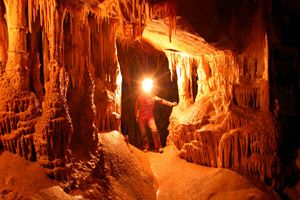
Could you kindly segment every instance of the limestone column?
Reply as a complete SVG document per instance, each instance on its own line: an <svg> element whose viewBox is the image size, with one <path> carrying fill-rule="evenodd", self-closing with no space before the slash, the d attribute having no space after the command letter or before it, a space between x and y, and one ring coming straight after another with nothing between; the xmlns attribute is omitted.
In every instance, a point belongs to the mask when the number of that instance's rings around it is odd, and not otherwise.
<svg viewBox="0 0 300 200"><path fill-rule="evenodd" d="M45 30L49 44L49 64L48 62L49 77L45 84L45 102L43 102L43 113L41 118L36 125L36 132L34 136L34 141L37 157L37 161L45 167L48 167L54 164L54 169L49 169L48 174L58 180L64 179L68 179L70 166L69 168L67 161L67 155L70 141L73 130L72 124L68 109L66 98L66 93L68 86L68 75L63 65L63 53L62 49L63 35L63 21L66 10L65 6L56 2L55 0L48 0L42 9L48 11L47 17L43 19L45 24Z"/></svg>
<svg viewBox="0 0 300 200"><path fill-rule="evenodd" d="M4 67L6 65L7 59L8 41L7 28L5 17L5 5L0 4L0 72L1 74L4 70L3 66Z"/></svg>
<svg viewBox="0 0 300 200"><path fill-rule="evenodd" d="M13 87L18 90L25 90L29 89L29 75L28 56L26 42L26 37L27 29L25 8L26 4L26 0L5 0L6 13L6 17L8 30L8 58L6 66L6 76L8 80Z"/></svg>
<svg viewBox="0 0 300 200"><path fill-rule="evenodd" d="M48 30L46 30L49 43L49 53L50 61L48 65L48 67L50 75L50 83L49 87L51 88L46 87L46 93L50 93L53 91L57 91L64 86L60 84L60 75L63 67L62 64L63 53L62 48L63 44L63 20L65 15L66 9L63 5L57 5L55 0L52 0L48 2L48 4L50 12L48 18L43 20L48 20Z"/></svg>

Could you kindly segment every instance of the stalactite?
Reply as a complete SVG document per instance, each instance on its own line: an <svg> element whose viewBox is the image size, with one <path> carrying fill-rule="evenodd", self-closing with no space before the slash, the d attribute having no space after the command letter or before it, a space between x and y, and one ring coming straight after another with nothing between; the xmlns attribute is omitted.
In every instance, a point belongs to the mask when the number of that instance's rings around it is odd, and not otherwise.
<svg viewBox="0 0 300 200"><path fill-rule="evenodd" d="M246 53L239 55L234 54L229 51L221 51L216 49L215 52L206 52L201 55L189 55L185 53L167 50L165 52L169 62L169 68L173 78L176 72L179 95L179 106L173 110L169 127L170 132L169 137L180 151L180 156L188 161L206 166L231 168L252 176L258 177L263 181L272 182L273 187L276 180L276 176L279 161L276 155L277 151L277 139L275 124L269 112L269 83L261 77L257 71L263 72L256 63L259 56L250 56ZM181 102L184 101L182 96L189 96L188 92L184 93L183 91L193 91L193 89L188 89L191 85L191 81L192 71L197 73L197 84L198 88L196 100L188 106L180 106ZM214 49L212 48L206 47L206 49Z"/></svg>
<svg viewBox="0 0 300 200"><path fill-rule="evenodd" d="M257 124L256 122L255 126L250 124L246 126L241 129L237 129L233 131L227 133L221 138L219 149L221 157L220 158L220 167L231 167L237 169L241 169L246 173L255 176L260 177L264 181L267 179L273 179L275 174L278 169L278 158L276 155L277 148L276 147L276 134L274 134L274 130L270 129L267 130L262 128L263 124Z"/></svg>
<svg viewBox="0 0 300 200"><path fill-rule="evenodd" d="M95 116L95 109L94 100L95 86L93 78L91 74L91 48L90 50L91 37L87 14L83 20L82 17L82 12L73 12L66 15L64 26L64 64L66 68L66 72L63 74L70 76L70 86L66 94L68 101L70 115L72 119L74 130L73 141L82 141L82 145L88 145L94 142L96 129L94 124ZM78 38L82 38L79 41ZM66 80L64 77L62 80ZM85 20L85 22L80 21ZM76 19L80 18L80 20Z"/></svg>
<svg viewBox="0 0 300 200"><path fill-rule="evenodd" d="M247 86L238 87L238 85L235 89L235 97L239 106L241 106L253 108L259 109L260 105L258 104L260 103L259 100L260 98L258 90L260 88L255 87L255 86L251 88L251 85L250 88L247 84Z"/></svg>
<svg viewBox="0 0 300 200"><path fill-rule="evenodd" d="M91 23L99 23L99 30L93 28L91 31L91 38L92 42L91 51L91 61L95 67L94 72L92 75L95 79L96 90L95 94L96 116L96 126L100 131L107 130L112 130L118 128L113 125L115 120L118 120L113 113L121 113L117 105L120 105L118 96L121 88L117 84L117 80L119 69L117 58L116 49L116 39L115 24L112 22L91 20L90 24Z"/></svg>
<svg viewBox="0 0 300 200"><path fill-rule="evenodd" d="M169 22L169 40L171 43L172 33L174 31L176 31L176 19L177 9L177 5L176 1L172 0L167 0L152 5L152 9L154 14L154 18L162 19L167 18Z"/></svg>
<svg viewBox="0 0 300 200"><path fill-rule="evenodd" d="M198 76L198 89L196 97L196 102L203 96L208 94L213 91L225 85L224 90L218 90L223 93L220 105L224 106L228 104L232 98L231 95L232 92L231 87L236 80L237 74L234 68L235 62L233 56L229 51L224 53L220 51L214 55L210 55L196 56L186 54L173 51L166 50L165 53L168 58L169 62L169 70L170 68L172 79L176 70L178 79L177 80L179 88L179 104L184 101L185 106L183 108L190 104L193 100L192 101L193 91L193 81L192 83L193 76ZM193 70L195 66L197 70ZM193 74L197 71L197 74Z"/></svg>
<svg viewBox="0 0 300 200"><path fill-rule="evenodd" d="M178 78L177 80L179 96L179 105L183 106L183 108L184 108L190 105L193 101L192 79L194 75L193 72L193 57L190 55L172 51L165 51L166 55L169 61L169 68L171 72L171 77L175 76L173 74L175 70Z"/></svg>

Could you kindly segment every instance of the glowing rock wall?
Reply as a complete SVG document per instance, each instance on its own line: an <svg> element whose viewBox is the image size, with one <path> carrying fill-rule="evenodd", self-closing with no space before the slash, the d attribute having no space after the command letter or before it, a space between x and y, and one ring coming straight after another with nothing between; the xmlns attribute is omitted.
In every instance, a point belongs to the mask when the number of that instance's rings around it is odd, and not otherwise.
<svg viewBox="0 0 300 200"><path fill-rule="evenodd" d="M221 167L234 169L251 176L259 177L263 181L275 187L276 179L279 167L279 160L277 156L277 132L273 118L269 108L268 58L268 44L266 36L261 32L257 36L259 41L255 49L254 45L250 46L242 53L233 53L229 51L216 50L215 52L201 55L191 55L183 52L169 51L164 52L168 58L170 70L175 74L176 73L179 97L179 101L178 106L174 109L170 118L169 132L170 130L169 138L180 150L180 156L188 161L203 165L214 167ZM195 85L194 77L198 78ZM193 91L198 91L194 95Z"/></svg>
<svg viewBox="0 0 300 200"><path fill-rule="evenodd" d="M1 111L1 144L3 149L16 153L30 160L35 160L36 158L33 142L34 125L35 125L38 114L38 101L35 95L29 91L29 74L30 70L28 60L28 56L26 42L26 29L23 28L26 26L26 21L22 19L16 20L15 15L25 18L25 1L7 1L5 4L1 1L1 24L3 32L1 38L3 42L2 49L2 55L1 62L3 67L1 74L1 81L0 85L1 89L1 103L0 107ZM4 15L5 9L10 12L6 16L6 24L4 21ZM8 35L5 34L7 30Z"/></svg>
<svg viewBox="0 0 300 200"><path fill-rule="evenodd" d="M119 2L106 2L107 4L97 10L82 2L56 1L10 0L0 2L0 56L1 70L0 93L0 139L1 149L16 153L28 160L38 162L47 169L48 175L56 179L68 179L72 167L70 147L74 150L88 151L94 141L97 141L96 135L97 131L119 129L120 81L119 66L117 60L115 41L118 21L108 20L121 14L117 12L108 12L119 6Z"/></svg>
<svg viewBox="0 0 300 200"><path fill-rule="evenodd" d="M140 37L146 22L151 16L151 7L149 1L114 0L96 1L89 0L85 1L77 0L73 1L65 0L61 1L53 0L0 0L0 138L0 145L2 149L18 154L26 159L38 162L47 169L49 176L58 179L68 179L72 165L70 147L73 151L88 152L98 142L97 131L119 130L120 125L121 77L119 64L117 59L116 38L118 33L122 38L133 39ZM175 13L168 12L170 19L174 18Z"/></svg>

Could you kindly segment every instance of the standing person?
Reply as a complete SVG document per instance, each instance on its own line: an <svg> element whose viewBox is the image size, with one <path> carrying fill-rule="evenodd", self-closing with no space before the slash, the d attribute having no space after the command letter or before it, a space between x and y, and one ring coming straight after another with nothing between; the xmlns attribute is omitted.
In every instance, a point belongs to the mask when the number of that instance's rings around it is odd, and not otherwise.
<svg viewBox="0 0 300 200"><path fill-rule="evenodd" d="M160 139L160 136L155 122L153 113L154 109L154 102L156 102L172 107L176 106L178 104L175 102L170 102L158 97L153 95L151 91L153 86L153 81L150 79L145 79L143 82L143 92L138 96L135 107L135 111L136 121L138 122L140 130L143 143L144 151L145 152L147 152L149 148L149 144L148 139L146 132L146 126L148 126L151 132L154 141L155 149L162 153L163 151Z"/></svg>

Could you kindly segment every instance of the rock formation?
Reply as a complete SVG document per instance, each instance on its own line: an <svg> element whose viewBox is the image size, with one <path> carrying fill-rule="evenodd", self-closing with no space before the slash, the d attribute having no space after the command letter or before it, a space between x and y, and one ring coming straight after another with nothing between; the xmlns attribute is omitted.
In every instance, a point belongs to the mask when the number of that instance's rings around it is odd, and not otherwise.
<svg viewBox="0 0 300 200"><path fill-rule="evenodd" d="M188 161L205 166L228 168L260 179L265 183L281 190L284 180L293 174L288 170L283 170L281 166L287 166L290 160L285 162L283 149L290 140L283 132L291 130L293 140L298 141L297 130L297 92L299 88L290 85L286 79L281 80L279 72L290 75L280 64L293 66L293 70L297 72L299 50L291 47L289 40L280 43L280 34L286 34L277 30L273 18L272 8L280 4L270 1L259 1L227 2L220 0L213 0L201 7L203 12L194 14L193 7L203 3L170 0L24 0L0 0L0 149L19 155L29 161L37 162L45 168L49 177L59 180L74 180L84 157L100 159L92 165L84 160L89 172L97 170L101 171L109 160L101 160L102 148L98 133L118 130L129 135L129 141L136 146L141 146L133 112L133 106L137 93L138 77L142 78L140 73L147 72L157 75L157 91L162 97L172 101L178 100L178 106L173 109L169 120L170 109L157 108L155 115L160 122L159 128L163 144L167 139L174 143L180 151L180 156ZM216 16L207 19L202 16L210 10L216 12ZM293 76L293 84L297 85L299 78ZM298 149L296 141L290 151ZM286 119L294 120L291 126ZM166 128L169 124L169 136ZM290 106L285 107L285 100ZM110 168L115 169L112 162Z"/></svg>
<svg viewBox="0 0 300 200"><path fill-rule="evenodd" d="M275 125L275 121L270 111L269 82L269 72L268 37L265 21L261 20L264 16L266 7L265 3L259 3L252 15L252 23L249 29L249 38L238 51L210 45L197 35L183 19L177 19L176 33L172 37L172 42L168 42L168 24L160 22L153 22L147 25L143 33L143 39L150 43L159 51L163 52L167 58L172 80L177 82L179 103L178 107L174 109L170 118L169 138L181 151L181 157L189 161L206 166L231 168L259 178L266 183L276 187L279 169L279 159L277 155L278 147L278 130Z"/></svg>
<svg viewBox="0 0 300 200"><path fill-rule="evenodd" d="M121 78L116 49L116 34L132 39L140 37L146 22L150 17L153 8L148 2L107 0L102 2L90 1L67 1L5 0L0 3L1 51L1 80L0 84L1 100L0 106L1 112L0 122L1 126L1 147L5 150L18 154L26 159L39 162L43 166L47 168L49 176L59 179L68 179L72 164L70 160L71 153L70 149L83 144L90 145L98 141L96 132L100 131L119 130L120 125L121 91ZM170 16L170 22L174 19L174 7L165 13L163 17ZM170 26L170 33L174 26ZM172 6L166 6L166 9Z"/></svg>
<svg viewBox="0 0 300 200"><path fill-rule="evenodd" d="M275 126L275 122L269 109L268 57L268 40L261 24L257 24L254 38L260 41L254 41L256 46L251 44L242 52L238 53L230 50L221 50L206 43L200 38L185 31L186 24L179 20L179 27L176 32L171 44L164 42L167 35L161 33L168 28L162 24L154 23L147 26L144 33L145 38L163 51L168 59L172 78L177 81L179 101L170 118L169 138L181 151L181 157L189 161L206 166L232 168L250 175L259 177L265 182L271 184L275 187L279 168L279 160L277 154L278 145L277 140L278 133Z"/></svg>

